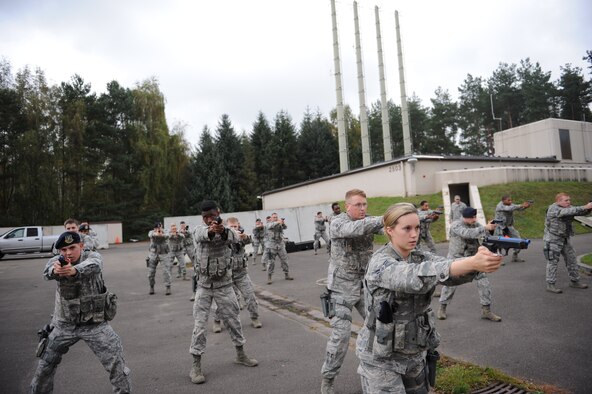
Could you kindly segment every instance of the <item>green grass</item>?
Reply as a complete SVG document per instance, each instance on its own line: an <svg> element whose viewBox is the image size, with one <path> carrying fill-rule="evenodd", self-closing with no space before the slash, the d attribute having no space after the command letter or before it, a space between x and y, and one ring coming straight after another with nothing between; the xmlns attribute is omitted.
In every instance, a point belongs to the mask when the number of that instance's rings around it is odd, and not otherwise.
<svg viewBox="0 0 592 394"><path fill-rule="evenodd" d="M588 265L592 266L592 253L586 255L581 258L581 262Z"/></svg>
<svg viewBox="0 0 592 394"><path fill-rule="evenodd" d="M504 194L510 194L517 205L531 199L536 201L528 210L514 212L515 228L519 231L522 238L534 239L543 237L544 229L544 221L546 210L555 200L555 195L560 192L567 192L572 197L572 205L577 206L586 204L592 197L592 183L588 182L521 182L502 185L487 186L479 188L482 205L487 219L489 220L493 218L496 206ZM441 192L435 194L406 197L389 197L369 198L368 214L382 216L389 206L398 202L409 202L419 205L420 201L427 200L432 208L443 205ZM442 218L432 224L430 230L435 242L446 242L445 231L445 220ZM574 222L574 227L576 234L591 233L591 229ZM375 236L375 243L387 243L386 236Z"/></svg>
<svg viewBox="0 0 592 394"><path fill-rule="evenodd" d="M486 367L481 367L468 363L456 360L442 355L437 366L437 374L435 392L443 394L462 394L471 392L488 386L498 382L510 384L531 393L560 393L564 391L558 387L547 385L536 385L531 382L514 378L507 375L495 369Z"/></svg>

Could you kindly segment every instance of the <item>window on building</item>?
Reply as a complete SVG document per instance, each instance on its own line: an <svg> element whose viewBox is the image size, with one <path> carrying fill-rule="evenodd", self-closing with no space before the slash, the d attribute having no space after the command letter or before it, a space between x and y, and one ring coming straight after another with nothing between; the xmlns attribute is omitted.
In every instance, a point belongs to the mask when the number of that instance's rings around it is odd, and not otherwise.
<svg viewBox="0 0 592 394"><path fill-rule="evenodd" d="M559 129L560 144L562 160L563 159L571 160L572 156L570 138L569 130L563 129Z"/></svg>

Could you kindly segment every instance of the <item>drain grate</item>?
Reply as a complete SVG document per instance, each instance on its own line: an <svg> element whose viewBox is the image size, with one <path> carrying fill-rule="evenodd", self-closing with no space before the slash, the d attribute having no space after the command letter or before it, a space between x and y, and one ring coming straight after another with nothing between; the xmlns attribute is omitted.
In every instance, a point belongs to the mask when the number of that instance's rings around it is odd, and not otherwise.
<svg viewBox="0 0 592 394"><path fill-rule="evenodd" d="M528 394L528 392L524 390L511 385L506 383L500 383L498 382L482 389L477 390L472 392L472 394Z"/></svg>

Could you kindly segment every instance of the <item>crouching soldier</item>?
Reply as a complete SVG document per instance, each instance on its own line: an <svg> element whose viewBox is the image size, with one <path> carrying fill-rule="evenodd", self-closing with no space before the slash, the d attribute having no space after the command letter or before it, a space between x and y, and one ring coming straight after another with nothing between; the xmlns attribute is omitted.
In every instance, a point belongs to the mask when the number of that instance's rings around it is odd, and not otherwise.
<svg viewBox="0 0 592 394"><path fill-rule="evenodd" d="M53 382L56 370L62 358L69 348L80 340L86 342L109 374L114 393L130 393L131 389L130 371L125 364L121 340L107 321L113 319L115 312L115 296L107 292L102 277L102 259L99 253L84 250L80 235L75 232L64 232L58 239L56 246L60 254L49 260L44 271L44 279L57 281L54 312L48 336L45 340L44 347L38 348L39 363L30 387L30 393L51 393L53 389Z"/></svg>

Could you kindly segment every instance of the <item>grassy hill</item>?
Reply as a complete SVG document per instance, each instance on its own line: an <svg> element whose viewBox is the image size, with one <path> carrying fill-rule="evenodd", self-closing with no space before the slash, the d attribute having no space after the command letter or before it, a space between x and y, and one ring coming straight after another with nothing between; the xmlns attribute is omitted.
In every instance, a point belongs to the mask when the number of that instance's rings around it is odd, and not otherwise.
<svg viewBox="0 0 592 394"><path fill-rule="evenodd" d="M524 211L514 212L515 226L523 238L543 238L545 212L549 205L554 202L556 193L565 192L570 195L574 206L584 205L592 199L592 183L588 182L520 182L501 185L486 186L479 188L481 200L487 220L493 219L495 207L501 199L501 195L508 194L512 196L514 203L519 204L527 200L535 200L534 205ZM399 202L410 202L419 206L419 201L428 200L432 209L443 204L441 192L436 194L407 197L384 197L368 199L369 206L368 215L383 215L389 205ZM444 218L440 220L431 224L431 232L435 242L446 242ZM574 221L574 227L576 234L592 232L592 229L583 226ZM377 236L374 240L378 243L386 243L386 236Z"/></svg>

